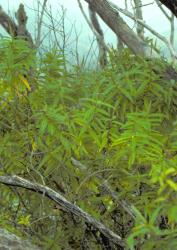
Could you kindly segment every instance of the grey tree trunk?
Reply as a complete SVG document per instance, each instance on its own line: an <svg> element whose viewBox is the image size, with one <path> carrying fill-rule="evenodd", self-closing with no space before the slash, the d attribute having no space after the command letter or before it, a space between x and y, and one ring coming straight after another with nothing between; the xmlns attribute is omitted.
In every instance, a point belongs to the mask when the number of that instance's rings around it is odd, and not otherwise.
<svg viewBox="0 0 177 250"><path fill-rule="evenodd" d="M110 28L121 40L127 47L131 49L134 54L138 55L142 55L148 57L157 57L157 54L136 34L130 28L119 14L119 12L106 0L85 0L95 11Z"/></svg>

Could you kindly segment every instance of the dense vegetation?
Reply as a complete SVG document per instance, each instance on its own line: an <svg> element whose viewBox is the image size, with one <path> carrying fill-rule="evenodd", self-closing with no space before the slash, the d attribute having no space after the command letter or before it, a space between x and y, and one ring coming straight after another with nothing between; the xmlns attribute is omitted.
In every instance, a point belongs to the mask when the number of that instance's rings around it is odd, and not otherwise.
<svg viewBox="0 0 177 250"><path fill-rule="evenodd" d="M0 175L7 175L15 174L48 186L64 195L67 199L76 204L109 227L116 233L125 239L128 249L177 249L177 122L176 118L177 106L177 92L176 83L172 80L166 80L163 73L168 64L161 60L146 60L140 57L134 56L126 49L120 53L111 49L109 56L109 65L104 70L96 71L89 71L78 66L70 67L70 72L65 69L66 63L62 57L62 53L54 49L44 54L41 58L31 51L23 41L3 39L0 45L0 144ZM43 196L24 190L8 187L1 185L0 203L1 207L0 214L1 225L8 229L27 236L40 243L43 249L122 249L116 246L79 218L67 213Z"/></svg>

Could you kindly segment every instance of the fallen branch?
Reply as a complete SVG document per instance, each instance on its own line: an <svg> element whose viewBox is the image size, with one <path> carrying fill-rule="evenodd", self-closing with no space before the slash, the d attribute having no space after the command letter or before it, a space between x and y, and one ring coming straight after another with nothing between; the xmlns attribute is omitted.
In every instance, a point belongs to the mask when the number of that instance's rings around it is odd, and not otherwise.
<svg viewBox="0 0 177 250"><path fill-rule="evenodd" d="M0 183L10 186L12 186L24 188L40 194L44 195L55 202L68 212L83 218L84 220L96 229L107 238L114 243L120 246L125 247L125 244L123 240L120 236L116 234L100 222L96 220L89 214L84 211L76 205L71 203L65 198L57 192L56 192L48 187L37 183L30 182L30 181L15 175L13 176L0 176Z"/></svg>

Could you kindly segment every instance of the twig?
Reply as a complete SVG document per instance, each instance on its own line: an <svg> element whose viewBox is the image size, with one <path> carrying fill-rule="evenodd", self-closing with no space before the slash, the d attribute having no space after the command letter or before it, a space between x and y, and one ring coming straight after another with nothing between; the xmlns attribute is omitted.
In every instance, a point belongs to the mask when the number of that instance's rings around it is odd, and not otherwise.
<svg viewBox="0 0 177 250"><path fill-rule="evenodd" d="M44 0L42 6L42 8L40 16L38 20L37 29L37 33L36 43L35 45L37 49L40 45L41 43L41 38L42 24L43 19L46 6L47 2L47 0ZM39 14L39 11L38 12Z"/></svg>

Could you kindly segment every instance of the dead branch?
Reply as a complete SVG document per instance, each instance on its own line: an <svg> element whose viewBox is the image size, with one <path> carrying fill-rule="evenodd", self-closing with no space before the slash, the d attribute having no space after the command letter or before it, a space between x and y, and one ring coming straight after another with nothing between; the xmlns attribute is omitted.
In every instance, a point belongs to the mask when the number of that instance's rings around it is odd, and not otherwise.
<svg viewBox="0 0 177 250"><path fill-rule="evenodd" d="M99 50L99 63L101 67L102 67L106 66L107 62L107 51L108 49L105 43L104 39L104 35L102 30L97 19L95 10L93 9L91 5L88 5L89 12L90 18L90 20L88 18L83 8L80 0L76 0L78 1L78 4L82 14L86 21L88 25L92 31L96 38ZM89 21L91 20L91 22Z"/></svg>
<svg viewBox="0 0 177 250"><path fill-rule="evenodd" d="M105 44L104 39L104 35L100 25L98 21L96 13L94 9L89 3L89 13L90 19L92 23L93 28L94 28L98 35L97 36L97 41L99 49L99 61L101 68L104 68L107 64L107 46Z"/></svg>
<svg viewBox="0 0 177 250"><path fill-rule="evenodd" d="M57 192L46 186L37 183L31 182L30 181L15 175L11 176L0 176L0 183L10 186L20 187L43 195L47 197L59 205L65 210L77 216L81 217L89 224L97 230L107 238L114 243L120 246L125 247L125 244L123 240L120 236L116 234L100 222L96 220L89 214L76 205L70 202L65 198Z"/></svg>
<svg viewBox="0 0 177 250"><path fill-rule="evenodd" d="M38 8L38 22L37 27L38 25L37 30L37 35L35 44L36 48L39 48L40 45L42 40L41 37L42 25L44 14L46 8L47 2L47 0L44 0L42 5L42 9L40 15L39 14L39 13L40 12Z"/></svg>
<svg viewBox="0 0 177 250"><path fill-rule="evenodd" d="M152 28L142 20L140 19L136 19L132 13L119 7L111 2L109 2L110 6L119 12L120 12L133 20L134 20L148 30L159 39L165 43L169 50L171 55L172 59L177 59L177 53L175 49L171 43L166 37L160 34Z"/></svg>
<svg viewBox="0 0 177 250"><path fill-rule="evenodd" d="M134 0L135 10L135 18L138 19L142 20L143 22L143 16L142 9L141 5L142 7L142 0ZM144 40L144 29L143 25L142 25L138 23L135 25L137 26L136 30L137 28L137 33L140 38Z"/></svg>
<svg viewBox="0 0 177 250"><path fill-rule="evenodd" d="M150 58L155 57L159 57L159 56L156 52L152 50L148 44L135 34L127 24L122 18L119 13L119 11L115 8L113 4L107 0L96 0L98 1L90 0L84 0L93 7L95 11L110 28L121 40L124 43L131 49L134 54L139 55L145 56Z"/></svg>
<svg viewBox="0 0 177 250"><path fill-rule="evenodd" d="M26 26L28 17L27 16L23 4L20 4L18 9L15 15L18 24L16 24L8 14L3 10L1 6L0 7L0 23L9 35L15 38L21 38L29 42L29 46L32 48L34 47L33 40L31 35L27 30Z"/></svg>
<svg viewBox="0 0 177 250"><path fill-rule="evenodd" d="M170 23L170 41L174 48L174 38L175 32L174 34L175 30L175 26L174 24L175 20L175 17L173 13L171 13L171 15L168 14L164 8L163 7L161 2L160 4L160 0L155 0L156 3L162 12L168 20Z"/></svg>
<svg viewBox="0 0 177 250"><path fill-rule="evenodd" d="M18 28L16 24L3 10L1 6L0 7L0 23L4 29L5 29L8 34L14 37L18 36L17 35L17 32Z"/></svg>

